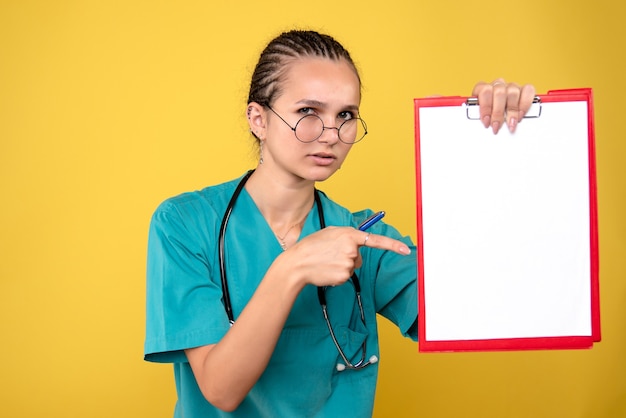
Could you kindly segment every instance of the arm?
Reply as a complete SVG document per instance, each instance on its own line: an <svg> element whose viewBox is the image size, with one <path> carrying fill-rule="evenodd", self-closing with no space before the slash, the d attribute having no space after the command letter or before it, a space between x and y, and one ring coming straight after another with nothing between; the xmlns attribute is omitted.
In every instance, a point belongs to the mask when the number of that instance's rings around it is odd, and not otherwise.
<svg viewBox="0 0 626 418"><path fill-rule="evenodd" d="M364 245L367 233L350 228L329 227L307 237L278 257L266 273L261 283L233 326L219 343L185 350L188 359L202 393L209 402L221 409L229 411L236 409L259 378L267 366L291 309L298 295L305 285L328 286L339 285L348 280L354 270L361 266L359 247ZM394 251L406 255L411 251L404 243L380 235L369 235L367 246Z"/></svg>
<svg viewBox="0 0 626 418"><path fill-rule="evenodd" d="M281 262L282 254L268 271L253 296L229 331L219 343L185 350L187 357L203 395L211 403L222 410L231 411L236 409L263 372L269 361L292 306L304 284L285 268L289 261Z"/></svg>

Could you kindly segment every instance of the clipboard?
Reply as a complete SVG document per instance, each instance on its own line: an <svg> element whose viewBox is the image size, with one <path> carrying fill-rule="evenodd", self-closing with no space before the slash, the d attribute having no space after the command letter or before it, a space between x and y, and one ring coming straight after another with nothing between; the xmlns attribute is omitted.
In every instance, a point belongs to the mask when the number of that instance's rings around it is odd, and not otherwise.
<svg viewBox="0 0 626 418"><path fill-rule="evenodd" d="M565 349L589 348L600 341L599 276L595 142L592 89L587 89L554 90L537 96L529 112L512 135L504 126L496 136L479 121L476 99L465 97L446 97L414 99L415 129L419 313L418 332L420 352Z"/></svg>

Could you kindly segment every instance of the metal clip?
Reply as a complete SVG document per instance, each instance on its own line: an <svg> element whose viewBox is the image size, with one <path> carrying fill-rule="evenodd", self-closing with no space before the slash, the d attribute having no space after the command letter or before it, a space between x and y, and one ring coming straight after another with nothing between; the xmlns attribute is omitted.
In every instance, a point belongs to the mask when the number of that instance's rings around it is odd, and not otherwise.
<svg viewBox="0 0 626 418"><path fill-rule="evenodd" d="M465 103L466 109L466 117L471 120L480 120L479 112L478 103L478 98L474 97L469 97ZM524 118L538 118L541 116L542 108L541 98L538 96L534 96L533 103Z"/></svg>

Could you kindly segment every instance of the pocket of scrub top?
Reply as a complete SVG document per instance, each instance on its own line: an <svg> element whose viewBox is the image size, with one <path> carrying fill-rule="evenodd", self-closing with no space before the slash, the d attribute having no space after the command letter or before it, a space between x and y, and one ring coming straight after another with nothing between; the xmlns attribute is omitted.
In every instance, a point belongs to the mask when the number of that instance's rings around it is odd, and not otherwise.
<svg viewBox="0 0 626 418"><path fill-rule="evenodd" d="M345 326L339 326L334 328L338 343L349 361L354 364L360 361L362 356L362 346L368 336L368 332L357 331ZM374 347L366 347L365 356L366 360L373 355L378 353L374 353ZM337 348L333 345L337 355L337 360L342 363L343 362ZM331 338L329 334L328 336L329 340Z"/></svg>

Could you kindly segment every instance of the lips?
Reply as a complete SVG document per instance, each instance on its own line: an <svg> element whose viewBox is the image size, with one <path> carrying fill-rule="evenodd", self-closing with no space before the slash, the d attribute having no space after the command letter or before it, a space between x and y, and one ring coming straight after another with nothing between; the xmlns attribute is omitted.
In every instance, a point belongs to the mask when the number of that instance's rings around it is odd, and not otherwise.
<svg viewBox="0 0 626 418"><path fill-rule="evenodd" d="M309 154L309 157L318 165L326 166L331 164L336 160L336 156L334 154L330 153L318 152L320 153Z"/></svg>

